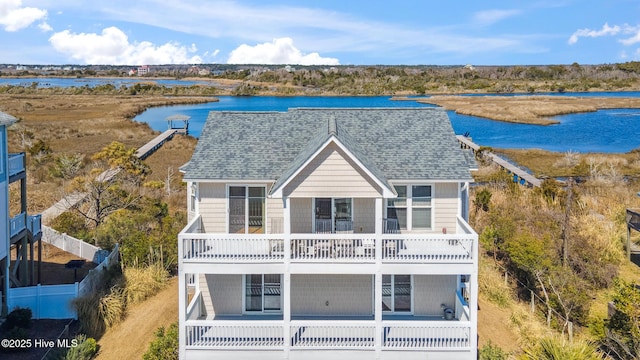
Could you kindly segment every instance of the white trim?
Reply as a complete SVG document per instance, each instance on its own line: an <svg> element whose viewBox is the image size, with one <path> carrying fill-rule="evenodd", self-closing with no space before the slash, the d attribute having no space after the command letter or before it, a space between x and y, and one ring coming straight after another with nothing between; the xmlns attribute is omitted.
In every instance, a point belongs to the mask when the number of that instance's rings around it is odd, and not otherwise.
<svg viewBox="0 0 640 360"><path fill-rule="evenodd" d="M241 301L242 315L266 315L283 314L284 296L284 279L283 274L263 274L242 274L242 297ZM280 310L264 310L264 301L265 297L264 290L264 275L280 275ZM246 311L246 277L252 275L261 275L261 279L262 293L261 297L262 301L261 308L263 309L260 311Z"/></svg>
<svg viewBox="0 0 640 360"><path fill-rule="evenodd" d="M267 189L268 185L264 184L250 184L246 183L240 184L231 184L227 184L225 190L226 212L226 218L225 222L226 229L226 233L230 235L230 226L229 222L230 218L230 204L229 191L230 187L246 187L245 200L245 233L243 234L248 234L248 225L249 227L248 214L249 209L248 202L249 198L248 189L250 187L263 187L265 191L264 210L263 218L264 218L263 226L264 230L264 234L267 234L267 221L268 217L267 210L268 207L266 202L267 196L266 197Z"/></svg>
<svg viewBox="0 0 640 360"><path fill-rule="evenodd" d="M358 158L353 155L335 136L331 136L322 146L299 167L297 168L295 172L291 175L282 183L281 183L277 189L272 189L271 194L272 197L279 198L283 197L283 191L286 186L301 173L303 169L307 167L317 156L333 142L361 169L365 172L365 174L377 184L382 190L382 197L393 197L394 193L393 189L390 189L375 176L360 162Z"/></svg>
<svg viewBox="0 0 640 360"><path fill-rule="evenodd" d="M243 184L272 184L276 181L272 179L247 180L249 179L211 179L189 178L183 178L183 182L190 182L213 183L220 183Z"/></svg>

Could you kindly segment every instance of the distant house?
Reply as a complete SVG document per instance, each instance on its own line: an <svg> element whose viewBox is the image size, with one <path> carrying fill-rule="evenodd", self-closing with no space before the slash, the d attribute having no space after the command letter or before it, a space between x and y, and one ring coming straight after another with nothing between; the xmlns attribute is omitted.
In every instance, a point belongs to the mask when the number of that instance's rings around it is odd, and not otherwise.
<svg viewBox="0 0 640 360"><path fill-rule="evenodd" d="M151 70L149 66L144 65L137 68L137 75L140 76L144 76L150 74Z"/></svg>
<svg viewBox="0 0 640 360"><path fill-rule="evenodd" d="M34 269L33 264L34 244L40 240L41 232L40 215L31 216L27 214L26 181L26 166L24 153L8 154L7 128L18 120L7 113L0 112L0 278L2 278L2 313L6 314L9 310L7 306L7 294L9 288L34 285ZM20 182L20 207L18 212L12 214L9 208L9 183ZM10 253L14 248L18 258L12 264Z"/></svg>
<svg viewBox="0 0 640 360"><path fill-rule="evenodd" d="M239 358L278 359L477 359L478 237L468 223L470 168L475 167L474 160L460 149L445 110L436 109L368 109L291 109L286 112L210 112L192 159L182 168L188 191L189 222L179 235L179 350L181 359Z"/></svg>

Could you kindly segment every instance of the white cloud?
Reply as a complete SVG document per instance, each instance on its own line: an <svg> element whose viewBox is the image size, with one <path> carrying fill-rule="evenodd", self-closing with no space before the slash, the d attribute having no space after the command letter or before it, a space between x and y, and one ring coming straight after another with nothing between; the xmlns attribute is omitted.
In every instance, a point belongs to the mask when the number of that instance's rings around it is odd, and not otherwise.
<svg viewBox="0 0 640 360"><path fill-rule="evenodd" d="M29 26L33 23L37 21L46 19L47 15L47 11L42 9L31 7L22 7L22 0L0 0L0 25L4 27L5 31L12 32L20 30Z"/></svg>
<svg viewBox="0 0 640 360"><path fill-rule="evenodd" d="M275 39L270 43L264 43L253 46L243 44L231 52L227 63L232 64L287 64L310 65L339 65L338 59L334 58L326 58L322 57L316 52L305 55L302 54L300 50L295 47L291 38L286 37Z"/></svg>
<svg viewBox="0 0 640 360"><path fill-rule="evenodd" d="M179 64L202 63L202 57L193 54L198 50L194 43L188 48L177 43L171 42L158 46L148 41L129 43L127 35L116 27L104 28L101 34L91 33L74 34L67 30L53 34L49 40L56 51L69 55L72 59L81 61L88 64L107 64L120 65L127 64L131 65L142 64Z"/></svg>
<svg viewBox="0 0 640 360"><path fill-rule="evenodd" d="M594 38L596 37L616 35L621 31L621 27L617 25L610 27L606 22L600 30L592 30L587 28L578 30L571 35L568 41L569 44L572 45L576 43L580 37L590 37Z"/></svg>
<svg viewBox="0 0 640 360"><path fill-rule="evenodd" d="M474 18L475 22L484 25L489 25L510 17L518 15L521 13L521 10L514 10L516 9L508 10L503 10L495 9L491 10L481 11L474 14Z"/></svg>
<svg viewBox="0 0 640 360"><path fill-rule="evenodd" d="M47 22L43 22L39 24L38 23L38 28L45 32L53 31L53 29Z"/></svg>
<svg viewBox="0 0 640 360"><path fill-rule="evenodd" d="M626 24L625 23L623 32L626 34L633 34L631 37L624 39L618 41L624 45L629 46L637 43L640 42L640 26L633 27Z"/></svg>

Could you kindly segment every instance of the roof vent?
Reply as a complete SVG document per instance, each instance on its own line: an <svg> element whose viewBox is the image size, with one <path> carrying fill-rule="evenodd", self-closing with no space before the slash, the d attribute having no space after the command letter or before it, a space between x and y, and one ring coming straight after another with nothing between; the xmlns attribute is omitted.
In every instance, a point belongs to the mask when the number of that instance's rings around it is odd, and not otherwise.
<svg viewBox="0 0 640 360"><path fill-rule="evenodd" d="M328 134L330 135L337 136L337 125L336 120L334 116L330 116L328 120Z"/></svg>

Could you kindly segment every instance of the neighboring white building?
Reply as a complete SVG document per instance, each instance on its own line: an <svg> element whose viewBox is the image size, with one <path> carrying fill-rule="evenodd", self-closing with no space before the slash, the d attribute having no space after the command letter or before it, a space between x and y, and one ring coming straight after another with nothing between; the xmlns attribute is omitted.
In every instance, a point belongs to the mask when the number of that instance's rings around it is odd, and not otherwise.
<svg viewBox="0 0 640 360"><path fill-rule="evenodd" d="M33 257L34 252L33 245L41 239L41 232L40 215L32 216L27 215L26 190L26 166L24 153L14 154L8 154L7 128L18 120L12 116L0 111L0 276L2 283L0 290L2 294L1 301L2 315L8 312L6 295L10 287L16 287L33 285L35 271ZM9 184L20 181L20 208L18 213L12 215L9 208ZM12 248L16 249L17 258L12 267L9 254Z"/></svg>
<svg viewBox="0 0 640 360"><path fill-rule="evenodd" d="M190 162L182 168L188 191L189 223L179 235L179 350L181 359L404 359L477 359L478 236L467 222L470 169L476 166L472 156L460 149L445 110L429 108L368 108L364 109L291 109L287 112L211 112Z"/></svg>

